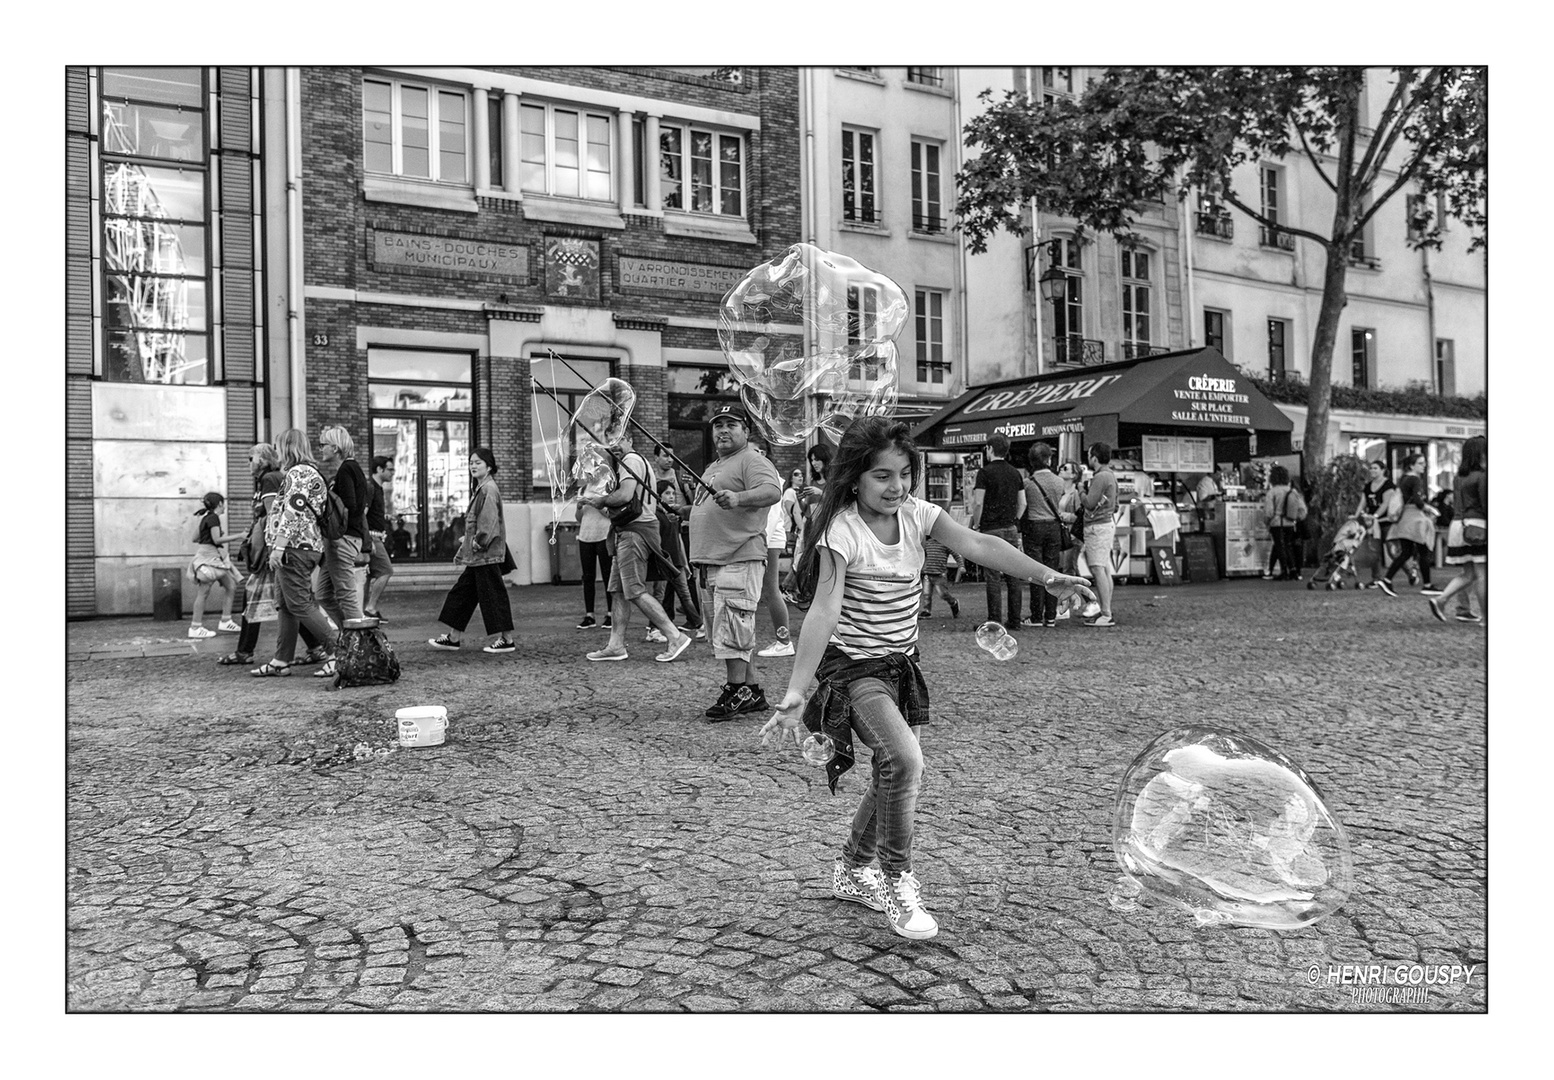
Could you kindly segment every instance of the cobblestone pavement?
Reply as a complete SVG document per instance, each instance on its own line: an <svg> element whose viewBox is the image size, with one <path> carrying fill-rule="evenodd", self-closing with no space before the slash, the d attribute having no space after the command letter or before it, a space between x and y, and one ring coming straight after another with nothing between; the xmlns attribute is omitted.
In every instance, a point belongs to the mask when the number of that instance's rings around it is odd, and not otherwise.
<svg viewBox="0 0 1554 1080"><path fill-rule="evenodd" d="M578 589L541 586L513 590L520 652L499 656L427 648L440 595L389 593L390 632L405 670L397 685L331 691L305 673L264 681L211 662L234 638L189 644L180 625L121 619L70 624L67 636L68 772L67 1003L70 1010L973 1011L1483 1011L1487 1008L1485 630L1431 621L1422 599L1239 581L1177 588L1123 587L1116 598L1119 630L1022 630L1020 656L1001 664L975 648L971 632L983 607L980 585L957 586L964 617L924 622L924 668L934 696L914 863L939 936L908 943L869 910L829 898L829 874L867 770L863 762L831 797L819 769L756 745L763 714L712 726L701 717L722 681L705 643L672 666L657 665L635 626L629 663L584 663L604 634L574 630ZM1351 837L1357 887L1346 909L1300 932L1197 927L1187 913L1155 903L1122 915L1106 900L1118 873L1109 838L1114 792L1123 768L1156 734L1187 719L1218 722L1277 746L1311 773ZM1338 965L1474 965L1472 979L1431 987L1423 1003L1370 1002L1326 977ZM427 702L448 707L449 739L441 748L390 750L394 709ZM792 660L762 661L768 694L782 690Z"/></svg>

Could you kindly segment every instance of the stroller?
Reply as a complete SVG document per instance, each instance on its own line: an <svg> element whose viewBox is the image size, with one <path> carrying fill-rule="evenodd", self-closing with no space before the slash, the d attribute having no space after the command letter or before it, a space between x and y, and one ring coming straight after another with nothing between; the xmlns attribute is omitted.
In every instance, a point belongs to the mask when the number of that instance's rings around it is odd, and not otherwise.
<svg viewBox="0 0 1554 1080"><path fill-rule="evenodd" d="M1347 574L1353 579L1355 587L1358 587L1358 573L1354 565L1354 553L1363 542L1367 534L1367 527L1354 517L1350 517L1337 530L1330 549L1322 565L1307 583L1307 589L1314 589L1321 581L1329 591L1343 588L1341 576Z"/></svg>

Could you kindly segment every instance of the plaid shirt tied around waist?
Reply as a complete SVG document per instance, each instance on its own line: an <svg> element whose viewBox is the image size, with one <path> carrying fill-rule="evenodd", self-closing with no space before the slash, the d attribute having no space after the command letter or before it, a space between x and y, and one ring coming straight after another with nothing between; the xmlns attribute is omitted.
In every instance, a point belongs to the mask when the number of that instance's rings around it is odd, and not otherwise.
<svg viewBox="0 0 1554 1080"><path fill-rule="evenodd" d="M818 689L808 703L803 716L803 724L812 733L820 732L830 737L835 745L835 754L826 767L828 783L833 796L840 776L853 767L851 682L873 677L895 687L895 700L908 726L914 727L930 721L928 689L917 661L916 648L910 653L893 652L881 657L853 659L834 644L829 644L816 671Z"/></svg>

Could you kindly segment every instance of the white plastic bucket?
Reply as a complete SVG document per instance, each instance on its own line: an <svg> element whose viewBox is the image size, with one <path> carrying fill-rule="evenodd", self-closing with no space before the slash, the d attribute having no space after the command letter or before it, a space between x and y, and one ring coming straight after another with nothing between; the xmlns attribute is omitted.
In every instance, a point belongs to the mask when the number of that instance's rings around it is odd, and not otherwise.
<svg viewBox="0 0 1554 1080"><path fill-rule="evenodd" d="M403 748L436 746L443 744L447 725L447 709L442 706L418 706L398 710L396 714L399 744Z"/></svg>

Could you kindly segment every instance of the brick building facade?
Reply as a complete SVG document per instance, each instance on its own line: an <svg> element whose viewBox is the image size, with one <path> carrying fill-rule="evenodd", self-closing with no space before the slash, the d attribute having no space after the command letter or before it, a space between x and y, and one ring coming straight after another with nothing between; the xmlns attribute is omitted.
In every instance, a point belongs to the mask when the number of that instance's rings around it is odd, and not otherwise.
<svg viewBox="0 0 1554 1080"><path fill-rule="evenodd" d="M510 536L530 537L516 544L517 581L549 580L547 523L572 511L554 504L544 453L567 419L533 381L555 391L570 408L603 377L622 377L639 395L634 419L699 469L710 451L700 422L713 402L731 394L716 331L719 300L744 273L800 239L798 75L793 69L545 68L326 68L301 71L306 427L311 436L332 422L348 428L363 462L380 453L397 461L393 513L402 572L435 576L448 563L467 497L467 456L474 445L489 445L499 461ZM772 455L782 469L802 460L802 448L775 448Z"/></svg>

